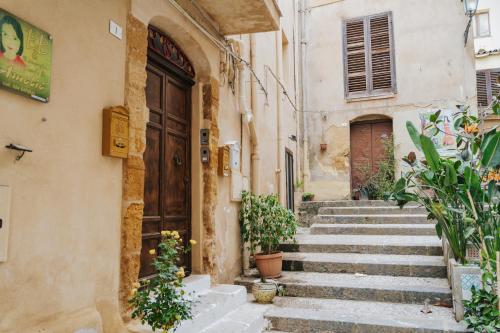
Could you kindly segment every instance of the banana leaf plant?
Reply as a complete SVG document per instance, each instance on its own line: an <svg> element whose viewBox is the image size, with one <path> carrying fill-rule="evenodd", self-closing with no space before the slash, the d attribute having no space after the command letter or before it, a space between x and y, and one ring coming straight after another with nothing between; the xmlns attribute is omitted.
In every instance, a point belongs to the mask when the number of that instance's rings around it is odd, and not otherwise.
<svg viewBox="0 0 500 333"><path fill-rule="evenodd" d="M430 132L430 136L420 133L410 121L406 123L407 130L414 144L424 158L419 161L415 152L411 152L402 160L408 165L408 169L396 183L393 191L385 197L396 201L402 207L409 202L417 202L424 206L428 213L428 218L436 221L436 230L439 237L446 237L456 260L464 265L467 261L466 256L467 243L472 243L480 249L482 262L490 273L494 275L496 253L500 248L500 217L499 195L500 173L498 169L500 165L500 132L495 128L485 131L480 130L483 120L472 114L469 108L460 107L453 116L455 129L456 155L449 157L441 156L431 138L442 130L439 125L442 122L439 111L430 116L430 123L425 132ZM497 100L491 108L496 115L500 114L500 107Z"/></svg>

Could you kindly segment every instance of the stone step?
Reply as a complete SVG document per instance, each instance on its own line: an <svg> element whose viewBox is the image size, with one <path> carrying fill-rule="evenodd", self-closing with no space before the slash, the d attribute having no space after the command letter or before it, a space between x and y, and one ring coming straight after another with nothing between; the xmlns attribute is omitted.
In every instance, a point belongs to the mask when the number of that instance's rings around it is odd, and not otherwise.
<svg viewBox="0 0 500 333"><path fill-rule="evenodd" d="M281 250L287 252L309 252L332 253L353 253L376 254L418 255L442 255L442 243L437 236L404 236L386 235L382 236L372 235L321 235L297 234L295 238L296 242L284 244L280 245Z"/></svg>
<svg viewBox="0 0 500 333"><path fill-rule="evenodd" d="M320 207L318 210L318 214L323 215L354 215L358 214L373 215L382 214L380 215L399 214L427 214L425 208L416 206L410 206L402 208L402 209L396 206L365 206L367 207L362 206L360 207Z"/></svg>
<svg viewBox="0 0 500 333"><path fill-rule="evenodd" d="M302 202L301 207L313 206L320 207L377 207L392 206L396 206L396 201L372 200L320 200L318 201ZM411 203L410 205L415 206L417 204Z"/></svg>
<svg viewBox="0 0 500 333"><path fill-rule="evenodd" d="M235 309L247 303L247 293L245 288L241 286L231 285L217 285L217 286L210 288L207 293L197 295L197 301L194 305L193 310L194 315L192 320L185 321L176 329L176 333L185 333L200 332L215 321L222 318Z"/></svg>
<svg viewBox="0 0 500 333"><path fill-rule="evenodd" d="M274 280L285 287L285 296L290 297L301 297L354 300L416 304L424 304L426 300L434 304L438 303L452 307L451 292L446 278L427 278L383 276L372 275L352 274L313 273L303 272L283 272L282 276ZM253 284L260 279L241 277L234 282L244 286L250 291Z"/></svg>
<svg viewBox="0 0 500 333"><path fill-rule="evenodd" d="M260 333L268 327L268 321L264 318L264 314L270 307L270 305L265 305L249 302L236 308L221 319L200 331L198 332L201 333Z"/></svg>
<svg viewBox="0 0 500 333"><path fill-rule="evenodd" d="M313 223L322 224L426 224L430 223L427 219L427 214L384 214L386 215L378 214L344 214L342 215L318 215L313 218Z"/></svg>
<svg viewBox="0 0 500 333"><path fill-rule="evenodd" d="M430 307L431 313L422 313L423 305L343 300L279 297L275 299L274 306L264 315L271 323L272 329L291 332L311 333L320 332L351 333L355 332L372 333L439 333L446 332L450 333L467 332L465 325L456 322L453 318L452 310L448 308L432 306Z"/></svg>
<svg viewBox="0 0 500 333"><path fill-rule="evenodd" d="M427 236L436 235L435 225L431 224L313 224L310 229L310 234L317 235L323 234L354 235L420 235L422 236L429 235Z"/></svg>
<svg viewBox="0 0 500 333"><path fill-rule="evenodd" d="M319 253L285 252L283 256L283 269L289 271L297 271L327 273L339 273L379 275L416 277L446 278L447 274L446 265L442 256L399 255L369 254L343 253Z"/></svg>

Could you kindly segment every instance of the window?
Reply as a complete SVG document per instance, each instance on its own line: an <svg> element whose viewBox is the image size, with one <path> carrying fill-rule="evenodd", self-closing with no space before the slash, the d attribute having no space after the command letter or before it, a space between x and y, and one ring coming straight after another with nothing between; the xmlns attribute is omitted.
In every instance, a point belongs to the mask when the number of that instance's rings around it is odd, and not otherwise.
<svg viewBox="0 0 500 333"><path fill-rule="evenodd" d="M481 13L477 13L475 16L475 29L476 37L486 37L490 36L490 25L489 12L483 12Z"/></svg>
<svg viewBox="0 0 500 333"><path fill-rule="evenodd" d="M381 96L396 93L396 83L394 57L394 49L392 19L392 13L384 13L375 15L352 19L344 21L343 32L344 36L344 71L345 95L347 99L352 99L368 97Z"/></svg>
<svg viewBox="0 0 500 333"><path fill-rule="evenodd" d="M477 98L479 107L487 107L493 102L493 97L498 96L500 93L499 78L500 80L500 69L495 69L491 70L479 71L476 73L477 85Z"/></svg>

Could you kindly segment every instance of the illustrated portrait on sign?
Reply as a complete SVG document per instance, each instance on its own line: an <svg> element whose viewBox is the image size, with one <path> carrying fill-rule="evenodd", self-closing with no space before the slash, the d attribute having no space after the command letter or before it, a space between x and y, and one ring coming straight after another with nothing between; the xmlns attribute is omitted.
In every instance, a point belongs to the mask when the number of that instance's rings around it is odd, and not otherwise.
<svg viewBox="0 0 500 333"><path fill-rule="evenodd" d="M4 61L9 61L13 64L20 66L26 66L22 56L24 49L24 34L20 23L14 18L12 16L6 15L0 19L0 59Z"/></svg>

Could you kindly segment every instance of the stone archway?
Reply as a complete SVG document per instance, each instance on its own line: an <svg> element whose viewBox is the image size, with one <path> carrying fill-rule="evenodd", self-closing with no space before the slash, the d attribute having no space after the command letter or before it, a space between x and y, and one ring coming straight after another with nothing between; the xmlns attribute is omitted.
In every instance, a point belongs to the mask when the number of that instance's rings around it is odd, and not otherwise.
<svg viewBox="0 0 500 333"><path fill-rule="evenodd" d="M127 53L125 95L125 106L130 114L129 137L130 142L129 155L123 165L123 212L121 234L120 279L119 298L122 316L128 321L128 301L133 284L137 281L140 267L140 260L143 212L144 208L144 182L145 170L143 155L146 145L146 124L148 120L148 112L145 95L147 54L147 25L130 13L127 19ZM197 83L193 88L193 99L198 101L193 103L193 114L200 113L199 121L193 121L193 133L198 133L201 126L210 128L210 147L211 156L210 163L199 166L199 158L193 154L193 175L199 175L199 191L191 191L197 196L193 202L193 211L199 211L199 217L193 216L193 238L197 239L200 245L193 254L197 263L194 273L205 273L215 277L215 223L214 218L217 195L217 151L219 136L217 118L219 107L219 82L211 76L209 64L201 51L191 58L198 60L194 63L196 74L198 72ZM158 27L165 29L165 22L171 22L165 18L155 17L149 21ZM172 28L179 37L187 35L178 25ZM202 50L198 44L190 48L183 48L189 54L189 49ZM192 152L199 152L195 145ZM200 141L193 138L193 142Z"/></svg>

